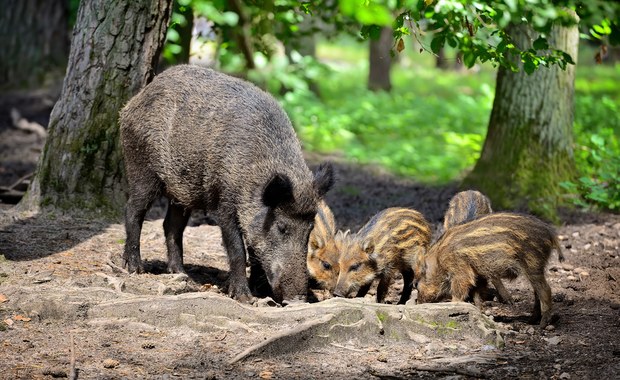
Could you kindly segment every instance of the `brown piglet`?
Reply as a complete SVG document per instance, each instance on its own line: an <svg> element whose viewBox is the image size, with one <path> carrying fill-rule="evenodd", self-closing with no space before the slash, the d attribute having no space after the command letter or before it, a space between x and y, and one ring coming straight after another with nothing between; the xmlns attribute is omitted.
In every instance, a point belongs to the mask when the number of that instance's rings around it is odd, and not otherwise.
<svg viewBox="0 0 620 380"><path fill-rule="evenodd" d="M535 293L535 303L530 322L546 326L550 321L552 314L551 290L545 278L545 269L552 250L557 249L560 262L564 259L553 227L533 216L505 212L486 215L461 225L454 226L447 230L439 240L431 246L424 258L418 261L416 266L418 297L418 303L437 302L451 295L452 301L464 301L472 290L476 304L481 305L479 291L480 286L488 280L494 285L502 298L510 300L510 295L499 279L514 279L521 275L525 276L532 285Z"/></svg>
<svg viewBox="0 0 620 380"><path fill-rule="evenodd" d="M336 234L336 224L335 219L331 210L325 201L321 200L318 205L318 210L315 219L313 229L310 234L308 244L307 264L309 275L319 288L333 291L338 277L339 268L338 263L340 250L339 243L335 238Z"/></svg>
<svg viewBox="0 0 620 380"><path fill-rule="evenodd" d="M422 214L415 210L406 208L388 208L373 216L357 233L349 235L343 234L337 237L341 245L341 251L339 261L339 275L334 292L335 296L348 297L356 293L359 298L367 293L375 278L379 278L376 296L377 303L383 302L389 287L397 271L402 273L404 284L399 303L404 304L409 298L413 289L414 267L418 255L423 255L430 244L431 236L430 226Z"/></svg>

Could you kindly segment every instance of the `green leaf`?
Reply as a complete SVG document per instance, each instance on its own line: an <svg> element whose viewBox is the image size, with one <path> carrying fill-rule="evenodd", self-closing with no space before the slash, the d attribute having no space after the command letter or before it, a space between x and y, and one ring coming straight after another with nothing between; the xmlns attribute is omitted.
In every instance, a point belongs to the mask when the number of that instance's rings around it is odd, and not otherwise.
<svg viewBox="0 0 620 380"><path fill-rule="evenodd" d="M445 44L445 36L442 34L440 34L435 36L431 42L430 46L433 53L437 54Z"/></svg>
<svg viewBox="0 0 620 380"><path fill-rule="evenodd" d="M572 64L574 65L575 63L572 58L571 55L565 52L562 52L562 56L565 61L570 64Z"/></svg>
<svg viewBox="0 0 620 380"><path fill-rule="evenodd" d="M537 66L537 65L534 61L531 56L527 55L529 56L524 57L523 60L523 66L524 70L527 74L531 74L536 70Z"/></svg>
<svg viewBox="0 0 620 380"><path fill-rule="evenodd" d="M450 47L455 48L456 48L458 44L458 40L455 38L451 36L450 35L447 39L447 42Z"/></svg>
<svg viewBox="0 0 620 380"><path fill-rule="evenodd" d="M533 48L537 50L545 50L549 48L549 45L547 39L541 36L540 35L533 43Z"/></svg>
<svg viewBox="0 0 620 380"><path fill-rule="evenodd" d="M476 61L476 55L470 50L469 50L463 53L463 63L464 63L466 67L470 68L473 67Z"/></svg>
<svg viewBox="0 0 620 380"><path fill-rule="evenodd" d="M503 53L505 50L507 45L507 41L503 39L502 39L498 45L497 45L496 49L498 52Z"/></svg>

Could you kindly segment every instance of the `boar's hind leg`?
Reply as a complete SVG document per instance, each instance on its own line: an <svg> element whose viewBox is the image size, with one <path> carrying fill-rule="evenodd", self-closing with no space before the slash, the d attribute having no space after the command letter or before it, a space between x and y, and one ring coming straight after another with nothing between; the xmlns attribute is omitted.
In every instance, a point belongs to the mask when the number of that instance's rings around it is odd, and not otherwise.
<svg viewBox="0 0 620 380"><path fill-rule="evenodd" d="M551 290L545 278L544 274L531 274L529 277L535 292L535 300L532 315L529 322L533 324L538 322L542 328L548 325L551 319L552 309L552 303Z"/></svg>
<svg viewBox="0 0 620 380"><path fill-rule="evenodd" d="M380 278L379 282L377 286L377 290L376 299L377 303L383 303L386 295L388 291L390 285L392 281L392 277L390 273L390 275L385 274L380 276Z"/></svg>
<svg viewBox="0 0 620 380"><path fill-rule="evenodd" d="M498 299L503 303L512 304L513 302L512 298L510 294L505 287L502 282L499 278L492 278L491 280L494 286L498 293Z"/></svg>
<svg viewBox="0 0 620 380"><path fill-rule="evenodd" d="M159 193L160 185L156 177L152 176L147 178L146 174L143 178L149 179L138 184L135 184L131 189L125 208L125 217L126 239L123 256L123 265L130 273L135 272L140 273L144 272L140 254L140 239L141 231L145 216L152 203Z"/></svg>
<svg viewBox="0 0 620 380"><path fill-rule="evenodd" d="M411 295L413 288L413 284L414 274L413 269L409 268L402 271L402 275L404 283L403 288L400 299L397 304L405 304L409 299Z"/></svg>
<svg viewBox="0 0 620 380"><path fill-rule="evenodd" d="M163 225L167 249L167 253L168 261L167 265L169 273L183 273L183 257L182 236L190 216L190 212L185 210L182 206L174 203L174 201L170 200Z"/></svg>
<svg viewBox="0 0 620 380"><path fill-rule="evenodd" d="M223 213L218 216L218 222L221 229L223 242L226 249L229 260L229 267L228 290L230 296L238 301L248 303L252 301L252 297L246 276L246 253L242 235L233 213Z"/></svg>

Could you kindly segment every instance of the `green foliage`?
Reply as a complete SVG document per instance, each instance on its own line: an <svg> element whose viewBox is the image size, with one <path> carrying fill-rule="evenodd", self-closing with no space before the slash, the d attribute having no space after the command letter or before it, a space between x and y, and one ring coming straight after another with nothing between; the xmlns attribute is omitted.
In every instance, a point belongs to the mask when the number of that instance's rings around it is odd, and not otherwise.
<svg viewBox="0 0 620 380"><path fill-rule="evenodd" d="M620 90L617 84L620 77L620 64L613 67L584 67L583 71L578 70L576 86L575 123L575 158L579 173L579 178L572 182L565 182L560 185L570 194L571 198L576 205L585 207L592 205L601 209L607 209L617 212L620 208Z"/></svg>
<svg viewBox="0 0 620 380"><path fill-rule="evenodd" d="M308 56L304 56L294 51L290 54L290 59L286 56L275 56L270 60L261 53L255 53L255 59L256 69L248 72L248 79L255 83L260 84L273 94L278 94L288 91L304 93L309 92L309 83L314 82L327 73L328 69L325 65L317 61L314 57Z"/></svg>
<svg viewBox="0 0 620 380"><path fill-rule="evenodd" d="M543 66L559 65L563 69L569 64L574 64L574 58L550 45L546 37L554 24L570 25L578 22L573 11L578 15L580 24L590 29L590 38L601 40L604 43L620 43L620 28L617 20L620 19L620 4L612 1L598 0L585 1L577 0L495 0L482 2L474 0L369 0L363 2L352 0L340 0L341 11L364 25L361 30L361 35L365 38L374 34L379 26L392 25L396 41L407 35L414 35L419 41L426 32L432 34L430 49L435 55L444 45L459 49L463 54L463 62L468 67L472 67L477 62L489 62L518 71L517 61L522 61L525 72L530 73ZM509 26L526 23L538 33L533 46L516 46L506 31ZM385 14L393 14L392 21L386 18Z"/></svg>
<svg viewBox="0 0 620 380"><path fill-rule="evenodd" d="M473 75L445 72L439 73L436 69L395 67L393 73L394 86L391 93L367 91L365 84L366 66L358 64L339 72L335 71L321 77L319 81L323 102L308 92L294 92L286 94L283 99L283 104L288 112L306 149L324 152L338 151L350 160L366 163L377 163L396 173L432 183L443 183L456 179L474 164L480 152L492 104L494 74L487 70Z"/></svg>

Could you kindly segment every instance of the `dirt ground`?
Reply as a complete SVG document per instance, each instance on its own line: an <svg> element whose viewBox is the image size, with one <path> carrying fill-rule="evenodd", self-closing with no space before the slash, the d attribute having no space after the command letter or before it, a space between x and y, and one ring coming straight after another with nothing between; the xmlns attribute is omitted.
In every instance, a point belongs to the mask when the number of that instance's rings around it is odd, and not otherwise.
<svg viewBox="0 0 620 380"><path fill-rule="evenodd" d="M208 225L206 216L195 213L184 236L187 276L165 274L165 252L162 227L163 206L157 204L150 212L142 234L142 252L149 273L130 276L117 268L124 241L123 223L84 219L56 212L37 215L16 212L11 204L0 203L0 379L45 379L69 377L95 379L147 378L164 379L181 378L214 379L242 378L281 379L357 378L366 379L436 378L609 379L620 378L620 220L619 214L564 212L562 225L557 227L566 260L563 264L553 256L546 275L552 288L556 322L544 330L526 323L534 297L530 285L521 278L507 285L516 302L513 306L487 301L482 315L501 335L502 344L490 343L474 335L451 335L431 322L427 332L400 339L361 322L337 322L356 331L322 343L315 340L323 334L307 326L328 315L340 315L329 308L342 306L335 300L324 300L317 304L276 307L265 299L253 307L239 305L222 294L227 274L226 256L221 245L219 227ZM356 230L374 213L389 206L406 206L418 209L437 227L456 186L430 187L392 176L377 168L344 163L338 157L307 156L312 165L327 158L335 162L339 180L327 199L341 228ZM44 140L40 136L14 127L8 112L16 106L24 118L46 125L52 97L39 94L6 97L0 100L0 186L9 187L33 171ZM233 361L249 347L256 347L282 333L298 343L286 345L277 340L271 352ZM401 320L408 310L429 311L433 307L422 305L407 306L386 305L385 314L396 313ZM347 307L375 308L372 290L365 300L351 300ZM396 302L403 281L396 281L387 299L391 304ZM477 311L462 305L474 318ZM323 292L317 292L319 299L329 298Z"/></svg>

